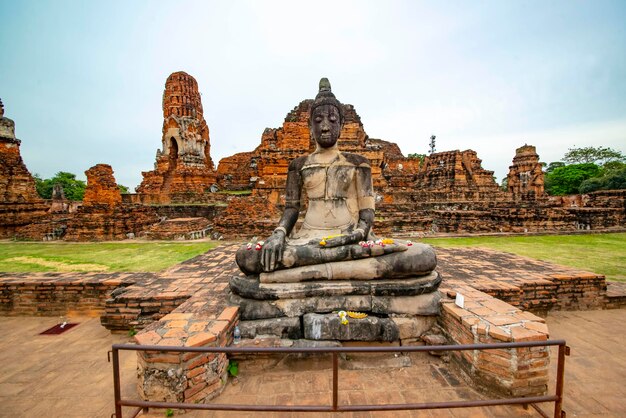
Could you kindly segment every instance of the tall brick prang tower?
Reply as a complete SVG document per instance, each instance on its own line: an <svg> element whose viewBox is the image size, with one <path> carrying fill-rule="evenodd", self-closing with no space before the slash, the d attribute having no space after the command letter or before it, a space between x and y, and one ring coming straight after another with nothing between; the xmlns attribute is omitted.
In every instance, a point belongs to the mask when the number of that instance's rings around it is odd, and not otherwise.
<svg viewBox="0 0 626 418"><path fill-rule="evenodd" d="M207 192L216 179L213 162L210 155L210 148L209 129L203 115L203 109L197 82L193 77L184 72L175 72L168 77L163 95L163 123L162 148L157 150L155 167L153 171L143 172L143 181L136 191L140 194L152 195L153 199L164 203L177 200L176 196L199 194Z"/></svg>

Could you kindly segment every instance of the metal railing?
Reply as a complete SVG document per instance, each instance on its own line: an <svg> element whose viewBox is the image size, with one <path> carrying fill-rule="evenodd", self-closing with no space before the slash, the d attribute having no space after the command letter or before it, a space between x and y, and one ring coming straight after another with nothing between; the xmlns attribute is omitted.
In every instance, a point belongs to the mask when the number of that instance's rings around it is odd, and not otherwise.
<svg viewBox="0 0 626 418"><path fill-rule="evenodd" d="M122 407L138 407L132 416L137 416L141 411L151 408L171 408L195 410L256 411L293 412L341 412L438 409L514 405L532 406L543 417L549 417L535 404L549 402L554 402L554 418L563 418L566 414L562 411L565 357L571 351L564 340L541 341L461 345L384 347L336 347L290 348L226 347L192 347L158 346L123 344L114 344L110 353L112 353L115 404L115 412L111 417L122 418ZM340 405L338 393L339 382L338 365L338 353L389 352L433 352L521 348L528 347L544 347L547 346L558 346L558 357L555 395L551 395L463 401L370 405ZM121 399L119 355L119 350L141 351L215 353L307 353L332 354L332 405L260 405L179 403L175 402L159 402L125 399Z"/></svg>

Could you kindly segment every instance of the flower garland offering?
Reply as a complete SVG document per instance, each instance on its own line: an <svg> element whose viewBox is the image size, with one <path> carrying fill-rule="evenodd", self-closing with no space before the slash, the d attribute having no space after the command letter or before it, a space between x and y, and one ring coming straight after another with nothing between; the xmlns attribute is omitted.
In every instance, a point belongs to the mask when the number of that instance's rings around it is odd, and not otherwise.
<svg viewBox="0 0 626 418"><path fill-rule="evenodd" d="M373 243L376 245L379 245L384 247L385 245L389 245L394 243L394 240L389 238L382 238L377 240Z"/></svg>
<svg viewBox="0 0 626 418"><path fill-rule="evenodd" d="M264 241L260 241L256 244L255 248L257 251L261 250L264 244Z"/></svg>
<svg viewBox="0 0 626 418"><path fill-rule="evenodd" d="M412 241L408 240L407 239L406 244L407 246L411 246L413 245Z"/></svg>

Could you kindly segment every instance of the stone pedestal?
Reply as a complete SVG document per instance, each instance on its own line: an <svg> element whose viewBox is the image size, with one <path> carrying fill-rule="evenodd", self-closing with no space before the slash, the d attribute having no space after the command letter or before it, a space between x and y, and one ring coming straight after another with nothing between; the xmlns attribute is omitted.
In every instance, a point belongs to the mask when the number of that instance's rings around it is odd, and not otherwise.
<svg viewBox="0 0 626 418"><path fill-rule="evenodd" d="M433 326L439 313L441 297L437 289L442 279L436 271L426 275L399 279L317 281L294 283L261 283L257 276L234 276L230 282L231 293L230 302L240 307L242 337L250 339L272 337L295 340L302 339L318 341L412 342L418 339ZM365 318L346 316L344 322L340 316L341 311L351 311L368 314Z"/></svg>

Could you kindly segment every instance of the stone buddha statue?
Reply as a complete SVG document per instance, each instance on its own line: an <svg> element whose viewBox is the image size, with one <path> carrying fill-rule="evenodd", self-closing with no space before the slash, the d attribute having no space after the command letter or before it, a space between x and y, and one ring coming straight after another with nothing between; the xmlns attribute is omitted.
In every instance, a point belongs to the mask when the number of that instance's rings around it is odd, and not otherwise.
<svg viewBox="0 0 626 418"><path fill-rule="evenodd" d="M259 275L261 283L285 283L315 280L370 280L421 276L431 273L436 268L436 255L430 246L403 241L377 238L373 231L375 197L373 189L370 162L361 155L339 151L337 144L344 122L343 107L332 92L328 79L324 78L319 83L319 91L311 107L309 122L310 134L316 143L316 150L309 155L296 158L290 163L287 176L285 209L277 227L269 238L255 246L248 244L240 248L236 255L236 261L241 270L248 275ZM295 230L304 195L309 200L303 223L299 229Z"/></svg>

